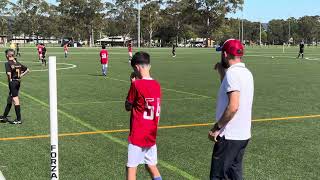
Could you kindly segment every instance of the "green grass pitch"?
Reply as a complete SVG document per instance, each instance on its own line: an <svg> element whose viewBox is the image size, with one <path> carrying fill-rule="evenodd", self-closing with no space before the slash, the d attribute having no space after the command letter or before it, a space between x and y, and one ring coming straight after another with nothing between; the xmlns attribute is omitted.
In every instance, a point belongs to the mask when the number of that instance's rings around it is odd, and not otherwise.
<svg viewBox="0 0 320 180"><path fill-rule="evenodd" d="M98 48L88 48L70 49L69 57L65 60L62 48L48 48L48 55L57 56L59 72L57 72L58 80L59 134L98 131L129 129L129 114L124 109L124 102L129 86L129 77L131 70L128 64L128 57L126 48L109 48L110 58L108 78L100 76L101 72L98 57ZM298 51L297 47L287 48L283 54L281 48L247 48L244 60L254 76L255 84L255 94L253 110L253 119L259 119L295 116L316 115L320 114L320 52L318 48L306 48L304 61L295 59ZM217 73L213 70L214 63L219 61L219 54L212 49L202 49L177 49L177 58L171 58L171 49L143 49L151 54L152 68L152 76L162 84L163 96L160 126L171 126L210 123L214 122L216 97L219 84ZM44 180L50 177L50 138L41 138L10 140L2 138L21 137L30 137L49 134L48 83L48 72L37 63L36 48L21 48L21 61L33 70L22 82L21 94L23 124L18 126L7 124L0 124L0 169L8 180ZM287 119L286 120L253 122L253 135L245 155L244 171L245 179L293 180L300 179L319 179L320 157L320 117L311 118ZM128 132L111 132L110 133L63 136L59 138L60 172L60 180L120 180L125 178L125 169L127 152L126 141ZM208 179L213 145L206 137L210 126L192 126L159 129L158 148L159 167L164 180ZM8 92L6 74L0 74L0 113L4 109ZM140 167L138 171L138 179L150 179L144 168ZM3 72L4 68L3 61L0 65ZM13 108L10 115L15 117Z"/></svg>

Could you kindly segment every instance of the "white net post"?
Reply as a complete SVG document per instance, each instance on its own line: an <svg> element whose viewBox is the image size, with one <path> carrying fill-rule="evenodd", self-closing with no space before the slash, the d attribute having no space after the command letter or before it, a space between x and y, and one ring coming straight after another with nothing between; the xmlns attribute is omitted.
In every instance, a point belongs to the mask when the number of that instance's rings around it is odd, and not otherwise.
<svg viewBox="0 0 320 180"><path fill-rule="evenodd" d="M56 57L54 56L50 56L49 59L49 85L50 105L50 137L51 143L50 150L51 150L50 154L51 180L57 180L59 179L58 156L58 127L57 106L57 88L56 67Z"/></svg>

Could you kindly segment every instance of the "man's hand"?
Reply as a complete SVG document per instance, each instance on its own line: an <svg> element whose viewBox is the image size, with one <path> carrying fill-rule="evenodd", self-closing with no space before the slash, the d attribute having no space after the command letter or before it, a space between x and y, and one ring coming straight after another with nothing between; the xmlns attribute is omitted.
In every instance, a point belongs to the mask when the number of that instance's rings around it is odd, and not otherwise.
<svg viewBox="0 0 320 180"><path fill-rule="evenodd" d="M219 136L220 132L220 130L214 130L214 128L210 130L208 134L209 141L210 140L216 142L217 142L217 137Z"/></svg>

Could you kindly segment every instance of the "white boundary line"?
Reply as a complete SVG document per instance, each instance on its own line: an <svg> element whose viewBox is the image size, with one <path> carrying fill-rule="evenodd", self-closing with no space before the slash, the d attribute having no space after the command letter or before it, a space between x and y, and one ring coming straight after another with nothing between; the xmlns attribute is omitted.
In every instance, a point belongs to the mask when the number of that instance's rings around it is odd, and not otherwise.
<svg viewBox="0 0 320 180"><path fill-rule="evenodd" d="M59 70L65 70L72 69L77 67L77 65L68 63L55 63L58 65L66 65L70 67L57 68L57 72ZM31 68L31 72L43 72L48 71L48 69L36 70L32 70ZM21 62L35 64L41 64L38 62L33 62L23 61L19 61ZM0 74L4 74L7 72L0 72ZM7 61L0 61L0 63L5 62Z"/></svg>
<svg viewBox="0 0 320 180"><path fill-rule="evenodd" d="M272 54L268 55L246 55L243 57L258 57L273 58L271 57L278 58L286 58L297 59L296 57L288 56L271 56ZM314 61L320 61L320 58L311 57L307 57L303 59L302 58L302 62L303 60Z"/></svg>
<svg viewBox="0 0 320 180"><path fill-rule="evenodd" d="M78 105L95 104L99 104L116 103L124 103L124 100L106 100L104 101L100 101L84 102L74 102L64 103L58 104L62 106L65 105ZM195 97L193 98L182 98L166 99L162 99L162 101L176 101L193 100L210 99L212 98L200 97Z"/></svg>

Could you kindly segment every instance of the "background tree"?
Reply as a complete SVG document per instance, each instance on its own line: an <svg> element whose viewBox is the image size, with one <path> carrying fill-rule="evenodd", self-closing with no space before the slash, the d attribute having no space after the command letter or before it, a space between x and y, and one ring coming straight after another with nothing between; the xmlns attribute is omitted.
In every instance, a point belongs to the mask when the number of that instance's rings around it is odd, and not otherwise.
<svg viewBox="0 0 320 180"><path fill-rule="evenodd" d="M14 34L22 34L20 33L26 34L30 37L36 38L37 43L40 37L42 30L43 32L42 28L46 28L41 26L41 21L46 17L48 17L48 12L49 6L47 2L43 0L18 0L16 4L12 7L13 11L14 19Z"/></svg>
<svg viewBox="0 0 320 180"><path fill-rule="evenodd" d="M268 41L272 44L282 44L287 41L288 37L287 36L283 36L286 34L284 28L284 20L271 20L268 25L268 32L267 30L268 37Z"/></svg>
<svg viewBox="0 0 320 180"><path fill-rule="evenodd" d="M4 0L0 0L0 34L30 37L30 42L39 37L72 38L79 41L84 40L90 41L103 35L129 37L135 40L137 39L137 14L138 12L136 0L116 0L112 1L90 0L57 0L57 5L47 3L47 0L18 0L14 1ZM227 20L226 15L235 12L241 8L244 0L141 0L141 32L142 42L146 39L150 47L153 40L161 40L161 46L170 46L173 44L187 43L187 41L193 38L202 38L211 39L217 42L230 38L239 38L239 34L240 20L231 18ZM289 42L290 37L297 43L304 39L306 43L311 44L320 40L320 16L306 16L298 19L290 18L286 20L280 19L275 19L263 25L261 34L262 42L266 42L270 44L280 44ZM254 43L258 43L260 39L260 23L244 20L244 39Z"/></svg>
<svg viewBox="0 0 320 180"><path fill-rule="evenodd" d="M303 38L306 43L311 43L316 40L317 30L318 32L317 24L319 23L317 20L316 16L304 16L298 20L299 27L299 31L298 32L302 38Z"/></svg>
<svg viewBox="0 0 320 180"><path fill-rule="evenodd" d="M149 45L150 48L152 44L152 40L154 32L156 31L159 26L160 21L161 23L160 10L160 5L159 1L152 1L143 6L143 7L141 11L141 20L143 29L145 30L148 35Z"/></svg>
<svg viewBox="0 0 320 180"><path fill-rule="evenodd" d="M0 35L7 35L8 33L8 16L7 18L8 8L9 2L6 0L0 0Z"/></svg>
<svg viewBox="0 0 320 180"><path fill-rule="evenodd" d="M202 37L206 37L207 39L207 43L209 38L213 38L211 35L223 24L225 16L229 13L236 12L236 10L240 9L242 4L243 4L243 0L223 0L225 1L217 0L198 0L197 7L201 15L199 21L201 24L201 33Z"/></svg>
<svg viewBox="0 0 320 180"><path fill-rule="evenodd" d="M59 4L58 9L61 19L60 24L60 32L63 32L63 37L71 37L80 40L84 39L90 41L91 37L93 31L101 31L103 27L103 22L105 6L100 0L58 0Z"/></svg>
<svg viewBox="0 0 320 180"><path fill-rule="evenodd" d="M137 9L135 8L136 2L135 0L116 0L115 6L117 7L116 16L115 20L119 35L120 35L124 38L126 37L133 36L133 34L137 34ZM126 42L124 40L124 47Z"/></svg>

